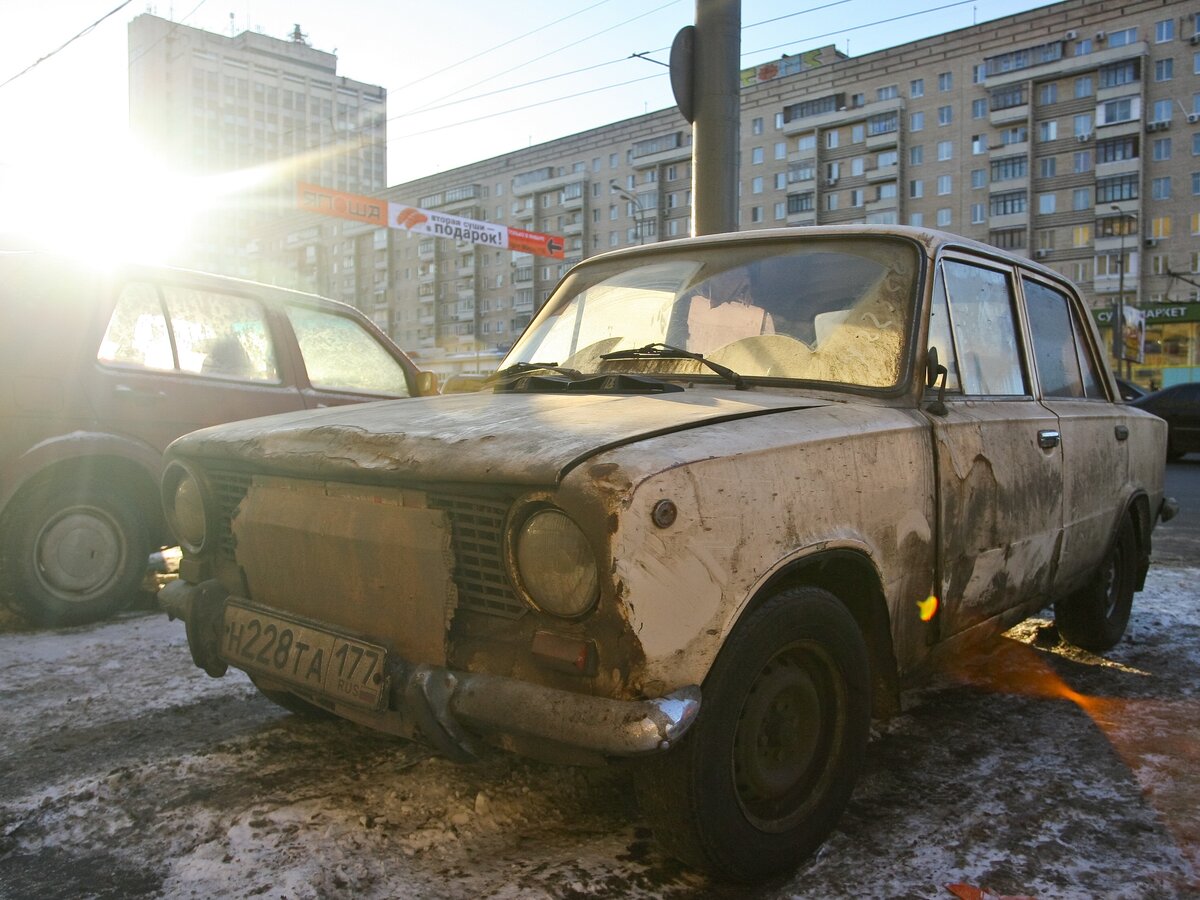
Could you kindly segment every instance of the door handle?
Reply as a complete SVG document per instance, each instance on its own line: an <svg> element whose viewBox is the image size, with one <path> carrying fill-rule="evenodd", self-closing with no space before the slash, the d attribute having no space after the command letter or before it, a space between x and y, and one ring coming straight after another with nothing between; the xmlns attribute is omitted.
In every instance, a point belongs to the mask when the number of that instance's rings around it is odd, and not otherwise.
<svg viewBox="0 0 1200 900"><path fill-rule="evenodd" d="M163 391L144 390L123 384L119 384L114 387L114 394L123 397L135 399L161 400L166 398L167 394Z"/></svg>
<svg viewBox="0 0 1200 900"><path fill-rule="evenodd" d="M1038 444L1041 449L1051 449L1059 445L1060 439L1060 431L1048 429L1046 430L1039 430L1038 435Z"/></svg>
<svg viewBox="0 0 1200 900"><path fill-rule="evenodd" d="M1114 429L1116 439L1119 441L1125 441L1129 436L1129 428L1125 425L1117 425Z"/></svg>

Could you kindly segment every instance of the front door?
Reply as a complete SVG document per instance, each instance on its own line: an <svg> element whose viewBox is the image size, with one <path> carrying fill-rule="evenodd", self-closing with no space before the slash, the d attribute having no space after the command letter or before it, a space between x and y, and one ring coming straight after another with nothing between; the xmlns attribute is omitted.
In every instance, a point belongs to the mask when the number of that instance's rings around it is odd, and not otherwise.
<svg viewBox="0 0 1200 900"><path fill-rule="evenodd" d="M939 496L939 575L942 605L941 636L946 637L985 622L1017 606L1036 608L1049 596L1062 529L1062 454L1057 417L1036 400L1023 356L1012 271L1007 267L947 258L941 264L935 281L930 340L949 369L945 416L932 416Z"/></svg>

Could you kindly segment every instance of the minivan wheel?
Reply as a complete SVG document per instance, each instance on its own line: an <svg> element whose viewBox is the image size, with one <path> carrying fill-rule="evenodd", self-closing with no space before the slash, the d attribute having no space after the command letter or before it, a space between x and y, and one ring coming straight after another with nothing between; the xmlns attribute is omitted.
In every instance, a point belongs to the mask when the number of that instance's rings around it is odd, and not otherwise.
<svg viewBox="0 0 1200 900"><path fill-rule="evenodd" d="M1116 645L1124 634L1129 620L1136 583L1137 543L1132 519L1127 514L1122 521L1114 541L1105 558L1086 586L1072 595L1055 604L1056 626L1061 636L1075 646L1094 652L1106 651Z"/></svg>
<svg viewBox="0 0 1200 900"><path fill-rule="evenodd" d="M137 506L107 486L74 484L37 489L27 496L11 516L4 540L6 587L21 612L37 624L52 626L100 620L133 601L146 572L150 548L147 526Z"/></svg>
<svg viewBox="0 0 1200 900"><path fill-rule="evenodd" d="M848 609L826 590L804 587L785 590L767 600L734 629L704 682L702 706L696 722L675 748L640 765L636 772L639 799L659 842L675 857L720 878L737 881L756 881L794 868L823 842L842 814L863 763L870 725L870 679L868 655L862 634Z"/></svg>

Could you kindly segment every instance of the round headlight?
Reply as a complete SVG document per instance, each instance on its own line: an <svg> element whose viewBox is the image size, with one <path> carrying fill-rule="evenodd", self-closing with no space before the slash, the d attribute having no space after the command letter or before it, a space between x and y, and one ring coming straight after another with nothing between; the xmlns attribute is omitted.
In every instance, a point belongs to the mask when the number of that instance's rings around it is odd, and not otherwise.
<svg viewBox="0 0 1200 900"><path fill-rule="evenodd" d="M515 541L514 556L519 579L531 599L541 610L559 616L570 618L581 616L594 606L599 592L599 582L595 558L581 529L563 512L553 509L541 509L528 517L521 526Z"/></svg>
<svg viewBox="0 0 1200 900"><path fill-rule="evenodd" d="M207 528L207 520L201 488L196 478L181 465L171 464L164 476L164 509L168 524L184 549L193 552L199 551L205 543Z"/></svg>

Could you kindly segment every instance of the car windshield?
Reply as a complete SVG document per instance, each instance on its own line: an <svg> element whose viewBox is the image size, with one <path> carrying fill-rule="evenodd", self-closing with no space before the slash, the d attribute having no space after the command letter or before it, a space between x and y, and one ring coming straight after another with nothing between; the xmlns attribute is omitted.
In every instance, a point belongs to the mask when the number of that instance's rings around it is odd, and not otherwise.
<svg viewBox="0 0 1200 900"><path fill-rule="evenodd" d="M507 356L500 369L522 363L553 363L584 375L626 372L670 377L712 375L705 363L676 352L698 354L745 377L792 379L879 388L895 386L903 375L917 280L918 256L915 246L898 240L833 238L702 245L585 265L569 276Z"/></svg>

